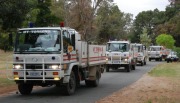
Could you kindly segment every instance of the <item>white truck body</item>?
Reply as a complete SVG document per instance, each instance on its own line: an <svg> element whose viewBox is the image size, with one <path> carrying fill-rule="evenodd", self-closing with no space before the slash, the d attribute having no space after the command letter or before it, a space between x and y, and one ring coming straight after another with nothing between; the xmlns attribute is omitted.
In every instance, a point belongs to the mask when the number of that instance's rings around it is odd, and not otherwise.
<svg viewBox="0 0 180 103"><path fill-rule="evenodd" d="M163 50L163 46L150 46L149 49L148 53L149 61L152 61L150 60L155 59L157 61L162 61Z"/></svg>
<svg viewBox="0 0 180 103"><path fill-rule="evenodd" d="M8 69L12 69L13 75L8 78L14 80L18 85L19 90L21 94L30 94L32 90L33 86L37 85L42 86L46 86L55 85L64 89L64 94L70 95L74 93L76 88L84 79L87 86L98 86L99 80L103 71L106 62L106 58L105 54L106 50L106 45L90 45L86 42L81 40L80 34L73 29L64 27L43 27L41 28L25 28L19 29L16 37L15 46L13 57L13 68L6 68ZM42 39L41 43L37 42L40 37ZM31 37L35 38L36 43Z"/></svg>
<svg viewBox="0 0 180 103"><path fill-rule="evenodd" d="M106 53L107 61L106 66L106 70L108 73L110 68L113 69L118 69L120 67L125 67L126 71L129 72L130 72L131 69L134 69L135 71L135 64L136 64L134 60L133 51L129 41L109 41L107 44L106 49Z"/></svg>
<svg viewBox="0 0 180 103"><path fill-rule="evenodd" d="M138 50L135 50L135 55L134 53L136 60L136 62L141 64L141 66L146 65L148 57L147 51L145 45L137 43L134 43L130 45L133 45L133 47L136 47L134 48Z"/></svg>

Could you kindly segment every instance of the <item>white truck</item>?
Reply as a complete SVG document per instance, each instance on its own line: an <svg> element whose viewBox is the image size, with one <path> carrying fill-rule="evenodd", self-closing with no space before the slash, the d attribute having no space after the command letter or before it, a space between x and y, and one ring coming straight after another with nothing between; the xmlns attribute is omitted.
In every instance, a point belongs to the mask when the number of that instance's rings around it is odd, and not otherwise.
<svg viewBox="0 0 180 103"><path fill-rule="evenodd" d="M135 52L134 53L136 61L136 63L140 63L141 66L146 65L148 57L147 50L146 51L146 46L142 44L138 43L134 43L130 45L134 45L133 46L135 50L134 49ZM136 49L137 49L137 50L136 51Z"/></svg>
<svg viewBox="0 0 180 103"><path fill-rule="evenodd" d="M94 87L98 86L101 77L101 73L103 73L106 61L106 57L105 55L106 49L106 45L90 45L85 41L81 41L81 35L73 29L66 27L41 27L39 28L23 28L19 29L16 36L15 43L13 58L13 68L7 68L12 70L12 79L9 74L9 79L13 80L17 83L19 91L22 95L26 95L31 93L34 86L50 86L55 85L62 88L62 92L68 95L72 95L75 91L76 87L80 85L80 81L84 80L86 85Z"/></svg>
<svg viewBox="0 0 180 103"><path fill-rule="evenodd" d="M106 66L106 70L108 73L110 69L118 69L120 67L125 67L125 69L128 73L129 72L132 70L130 69L135 70L136 63L134 57L133 53L133 49L132 46L131 46L129 41L109 41L107 44L106 49L106 53L107 61Z"/></svg>
<svg viewBox="0 0 180 103"><path fill-rule="evenodd" d="M149 57L149 61L152 61L150 60L155 59L157 61L162 61L163 55L163 46L149 46L148 57Z"/></svg>

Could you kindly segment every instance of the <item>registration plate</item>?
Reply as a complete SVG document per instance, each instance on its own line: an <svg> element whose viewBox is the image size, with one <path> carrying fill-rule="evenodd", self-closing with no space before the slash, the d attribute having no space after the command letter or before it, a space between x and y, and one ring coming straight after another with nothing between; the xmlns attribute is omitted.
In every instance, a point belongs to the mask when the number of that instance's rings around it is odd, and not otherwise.
<svg viewBox="0 0 180 103"><path fill-rule="evenodd" d="M40 72L31 72L30 71L29 76L34 77L39 77L40 76Z"/></svg>
<svg viewBox="0 0 180 103"><path fill-rule="evenodd" d="M120 61L113 61L114 64L116 64L120 63Z"/></svg>

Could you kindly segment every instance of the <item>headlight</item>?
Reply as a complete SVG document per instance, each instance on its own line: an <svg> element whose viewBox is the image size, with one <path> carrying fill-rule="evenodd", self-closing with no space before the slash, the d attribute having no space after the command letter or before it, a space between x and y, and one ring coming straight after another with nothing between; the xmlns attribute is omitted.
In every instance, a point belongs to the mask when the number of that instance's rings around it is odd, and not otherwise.
<svg viewBox="0 0 180 103"><path fill-rule="evenodd" d="M125 62L129 61L127 60L129 59L125 59Z"/></svg>
<svg viewBox="0 0 180 103"><path fill-rule="evenodd" d="M57 69L61 69L61 65L53 65L49 66L49 69L55 69L53 70Z"/></svg>
<svg viewBox="0 0 180 103"><path fill-rule="evenodd" d="M106 61L108 61L108 58L106 58Z"/></svg>
<svg viewBox="0 0 180 103"><path fill-rule="evenodd" d="M14 67L12 68L17 69L23 69L23 66L21 65L14 65Z"/></svg>

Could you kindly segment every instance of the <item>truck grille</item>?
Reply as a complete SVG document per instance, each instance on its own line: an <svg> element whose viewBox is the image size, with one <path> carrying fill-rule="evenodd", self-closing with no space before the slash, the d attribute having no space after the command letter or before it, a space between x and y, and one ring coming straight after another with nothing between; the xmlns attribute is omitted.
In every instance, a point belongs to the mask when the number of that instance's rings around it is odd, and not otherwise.
<svg viewBox="0 0 180 103"><path fill-rule="evenodd" d="M26 69L43 69L42 64L26 64ZM47 66L45 66L45 69L47 69Z"/></svg>

